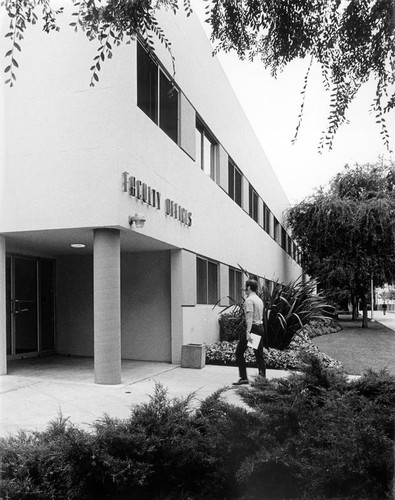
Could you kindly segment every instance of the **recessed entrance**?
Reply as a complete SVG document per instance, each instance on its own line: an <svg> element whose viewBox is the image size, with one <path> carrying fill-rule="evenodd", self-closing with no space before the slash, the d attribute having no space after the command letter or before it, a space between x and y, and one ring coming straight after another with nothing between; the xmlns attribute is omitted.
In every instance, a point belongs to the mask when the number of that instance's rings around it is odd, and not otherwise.
<svg viewBox="0 0 395 500"><path fill-rule="evenodd" d="M6 261L7 342L7 354L9 358L13 358L37 355L42 352L54 350L55 314L55 262L51 260L14 256L7 256Z"/></svg>

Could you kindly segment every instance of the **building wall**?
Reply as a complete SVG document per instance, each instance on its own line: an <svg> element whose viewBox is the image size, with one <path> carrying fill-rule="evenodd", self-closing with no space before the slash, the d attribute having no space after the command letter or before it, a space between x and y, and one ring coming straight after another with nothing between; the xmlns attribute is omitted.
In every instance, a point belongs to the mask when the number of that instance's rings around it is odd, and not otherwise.
<svg viewBox="0 0 395 500"><path fill-rule="evenodd" d="M196 17L188 17L181 11L175 16L169 12L159 13L158 19L171 41L176 64L175 81L180 90L181 130L180 146L172 140L137 106L136 41L115 48L113 58L103 63L99 82L90 88L90 67L96 54L96 44L67 28L71 19L64 15L60 33L45 34L37 27L28 27L19 61L18 79L14 88L0 87L4 122L8 124L3 135L4 149L0 153L0 232L13 244L11 252L46 253L45 242L52 243L61 235L64 248L54 245L47 252L57 259L57 351L63 354L93 355L93 229L98 228L115 228L121 231L122 323L122 357L179 362L182 343L212 342L218 339L218 308L196 303L196 255L219 263L220 297L228 295L228 266L243 268L262 278L286 282L301 275L302 269L261 226L263 221L261 211L257 224L248 213L248 199L240 207L228 195L227 165L230 156L243 174L243 192L248 195L249 182L260 195L259 205L262 212L264 202L281 223L288 201L218 61L211 56L211 47ZM194 154L195 124L197 114L218 141L218 181L214 182L196 163ZM124 190L124 172L160 192L160 207L153 207ZM67 235L75 229L83 229L88 253L79 257L67 255L71 250ZM165 199L171 199L192 214L192 226L184 224L165 213ZM155 55L172 76L172 69L169 54L158 41ZM129 228L129 217L136 213L143 215L147 221L143 229ZM145 284L147 276L155 285L153 290Z"/></svg>
<svg viewBox="0 0 395 500"><path fill-rule="evenodd" d="M121 254L121 319L122 359L130 359L164 361L171 362L170 323L170 252L144 252L146 253ZM91 255L81 257L62 257L57 260L57 330L56 349L59 354L86 356L93 356L93 268Z"/></svg>
<svg viewBox="0 0 395 500"><path fill-rule="evenodd" d="M144 253L131 253L122 255L121 264L121 306L122 358L127 359L151 360L171 362L171 318L170 314L171 304L170 277L170 252L146 252Z"/></svg>
<svg viewBox="0 0 395 500"><path fill-rule="evenodd" d="M128 217L137 210L148 218L143 234L234 266L239 264L256 274L269 277L273 274L281 280L301 274L300 268L292 263L267 233L230 199L224 190L197 167L195 162L136 106L136 43L116 48L113 59L103 63L99 83L93 88L89 87L89 65L95 54L95 44L87 41L81 33L75 34L65 26L60 33L46 35L35 29L28 30L20 62L17 86L12 89L5 88L6 145L5 160L5 184L13 187L2 192L0 218L1 232L76 227L119 227L128 230ZM217 60L211 57L209 44L195 16L187 18L182 11L177 16L167 13L158 16L172 41L176 64L176 80L185 95L279 220L288 202ZM160 191L163 199L170 198L193 213L192 228L187 228L156 210L130 197L120 189L124 170ZM163 63L169 67L169 55L159 43L157 52ZM249 239L254 246L247 253L243 244Z"/></svg>
<svg viewBox="0 0 395 500"><path fill-rule="evenodd" d="M57 258L56 264L56 308L57 314L56 337L56 350L59 354L68 355L93 356L93 267L92 256L87 255L75 257L71 256Z"/></svg>

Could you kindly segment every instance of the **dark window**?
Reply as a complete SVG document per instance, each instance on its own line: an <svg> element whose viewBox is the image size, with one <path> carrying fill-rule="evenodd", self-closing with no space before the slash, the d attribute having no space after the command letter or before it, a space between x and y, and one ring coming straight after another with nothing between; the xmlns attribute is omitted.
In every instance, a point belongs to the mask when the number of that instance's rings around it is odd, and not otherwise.
<svg viewBox="0 0 395 500"><path fill-rule="evenodd" d="M160 99L159 122L160 127L173 141L178 142L178 91L162 71L160 71Z"/></svg>
<svg viewBox="0 0 395 500"><path fill-rule="evenodd" d="M275 241L279 244L280 244L280 226L279 221L275 218L277 217L273 217L274 224L273 233L273 237Z"/></svg>
<svg viewBox="0 0 395 500"><path fill-rule="evenodd" d="M197 122L196 129L196 161L199 167L208 175L214 180L216 180L216 157L217 143L212 136L208 130L199 122Z"/></svg>
<svg viewBox="0 0 395 500"><path fill-rule="evenodd" d="M172 139L177 143L178 139L178 91L174 85L138 42L137 47L137 103L139 108L143 111Z"/></svg>
<svg viewBox="0 0 395 500"><path fill-rule="evenodd" d="M237 168L232 161L229 161L228 166L228 193L231 198L240 206L242 205L242 175L238 168Z"/></svg>
<svg viewBox="0 0 395 500"><path fill-rule="evenodd" d="M287 248L287 235L285 230L282 226L281 229L281 246L285 251Z"/></svg>
<svg viewBox="0 0 395 500"><path fill-rule="evenodd" d="M258 195L250 183L249 186L249 214L257 223L258 221Z"/></svg>
<svg viewBox="0 0 395 500"><path fill-rule="evenodd" d="M137 47L137 104L143 112L144 111L156 124L158 120L158 66L150 57L148 54L138 42Z"/></svg>
<svg viewBox="0 0 395 500"><path fill-rule="evenodd" d="M238 270L233 268L229 268L229 296L233 301L237 302L241 301L242 296L243 280L243 273Z"/></svg>
<svg viewBox="0 0 395 500"><path fill-rule="evenodd" d="M197 304L215 304L218 300L218 267L216 263L197 257Z"/></svg>
<svg viewBox="0 0 395 500"><path fill-rule="evenodd" d="M263 207L263 227L266 232L270 234L270 211L267 205L264 202Z"/></svg>

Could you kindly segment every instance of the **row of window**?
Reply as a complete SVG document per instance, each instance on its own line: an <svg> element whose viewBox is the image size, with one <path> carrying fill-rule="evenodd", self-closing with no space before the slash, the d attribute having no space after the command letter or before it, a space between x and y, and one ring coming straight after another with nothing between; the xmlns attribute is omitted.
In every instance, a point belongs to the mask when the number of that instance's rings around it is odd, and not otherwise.
<svg viewBox="0 0 395 500"><path fill-rule="evenodd" d="M137 42L137 105L145 113L174 141L179 145L179 91L174 84L149 53L143 48L141 44ZM300 264L301 256L298 248L251 184L248 183L248 212L251 218L257 222L290 256ZM201 120L197 117L195 133L195 160L198 166L216 182L221 183L217 177L217 168L219 143ZM243 183L248 182L233 161L229 157L228 164L228 195L241 207L246 206L243 199Z"/></svg>
<svg viewBox="0 0 395 500"><path fill-rule="evenodd" d="M197 295L197 304L208 304L213 305L217 303L221 297L219 297L219 266L216 262L200 257L196 257ZM242 298L242 293L246 279L245 275L238 269L229 266L228 271L229 287L228 296L236 302L239 302ZM252 278L258 280L258 276L249 275ZM265 279L267 286L271 281Z"/></svg>

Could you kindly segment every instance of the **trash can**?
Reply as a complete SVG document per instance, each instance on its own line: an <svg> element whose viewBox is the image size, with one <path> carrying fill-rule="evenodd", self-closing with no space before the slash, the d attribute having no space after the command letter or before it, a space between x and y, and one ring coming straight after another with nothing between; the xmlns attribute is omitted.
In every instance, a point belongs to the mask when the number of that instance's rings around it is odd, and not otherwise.
<svg viewBox="0 0 395 500"><path fill-rule="evenodd" d="M201 369L205 366L206 348L206 344L195 344L191 343L191 344L182 345L181 367L188 368L192 368Z"/></svg>

